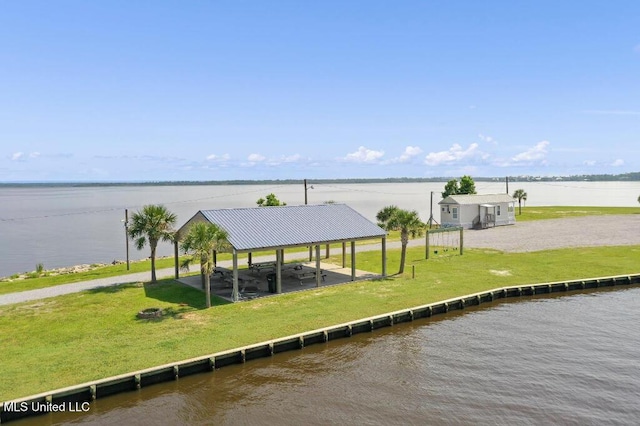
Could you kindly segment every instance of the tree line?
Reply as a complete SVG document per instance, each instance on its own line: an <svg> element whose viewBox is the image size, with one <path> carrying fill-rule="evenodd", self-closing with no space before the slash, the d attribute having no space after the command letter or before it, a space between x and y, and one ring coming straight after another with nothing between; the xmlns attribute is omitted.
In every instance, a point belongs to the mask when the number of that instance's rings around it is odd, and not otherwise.
<svg viewBox="0 0 640 426"><path fill-rule="evenodd" d="M153 181L131 182L0 182L0 187L64 187L143 186L197 186L220 185L265 185L288 184L299 184L301 179L268 179L266 180L209 180L187 181ZM590 174L563 176L508 176L510 182L553 181L559 180L568 181L640 181L640 171L621 174ZM433 182L447 182L452 178L440 176L440 177L428 177L362 178L313 179L315 183L321 184L374 183L410 183ZM504 177L475 177L476 182L493 182L504 179Z"/></svg>

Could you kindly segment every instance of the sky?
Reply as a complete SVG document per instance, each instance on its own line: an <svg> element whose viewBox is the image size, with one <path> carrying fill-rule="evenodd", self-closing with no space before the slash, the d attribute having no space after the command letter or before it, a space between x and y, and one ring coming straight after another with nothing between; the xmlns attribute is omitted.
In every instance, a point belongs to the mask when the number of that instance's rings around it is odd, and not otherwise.
<svg viewBox="0 0 640 426"><path fill-rule="evenodd" d="M0 3L0 182L79 181L88 182L420 177L454 177L466 174L476 177L614 174L640 171L640 2L634 1L427 1L203 1L66 1L7 0Z"/></svg>

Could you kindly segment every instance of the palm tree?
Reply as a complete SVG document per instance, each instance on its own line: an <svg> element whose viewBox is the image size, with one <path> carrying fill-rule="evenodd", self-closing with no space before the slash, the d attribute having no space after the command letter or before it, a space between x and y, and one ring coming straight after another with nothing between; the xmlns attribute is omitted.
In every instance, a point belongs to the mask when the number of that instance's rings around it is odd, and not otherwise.
<svg viewBox="0 0 640 426"><path fill-rule="evenodd" d="M414 210L410 211L401 209L393 205L385 207L377 213L376 217L379 226L388 231L400 231L401 237L401 253L400 268L398 274L404 273L404 268L406 257L406 250L409 239L409 234L413 237L420 235L425 227L425 225L419 218L418 212Z"/></svg>
<svg viewBox="0 0 640 426"><path fill-rule="evenodd" d="M513 197L517 199L518 200L519 208L519 215L521 215L521 208L522 208L521 204L523 200L526 201L527 199L527 194L523 189L519 189L514 192Z"/></svg>
<svg viewBox="0 0 640 426"><path fill-rule="evenodd" d="M159 241L172 241L174 235L173 226L177 220L177 216L169 211L162 205L144 205L142 210L133 214L131 223L128 227L129 231L129 235L133 240L138 250L140 250L148 243L150 247L151 253L150 257L151 261L151 283L157 282L156 276L155 263L157 245Z"/></svg>
<svg viewBox="0 0 640 426"><path fill-rule="evenodd" d="M191 263L195 261L199 261L203 278L206 297L206 304L207 308L211 307L210 277L214 270L215 266L212 253L215 249L217 251L226 249L229 245L227 240L228 236L227 232L218 225L206 222L199 222L192 225L182 241L182 249L185 254L192 253L191 257L187 257L182 263L182 268L188 268Z"/></svg>

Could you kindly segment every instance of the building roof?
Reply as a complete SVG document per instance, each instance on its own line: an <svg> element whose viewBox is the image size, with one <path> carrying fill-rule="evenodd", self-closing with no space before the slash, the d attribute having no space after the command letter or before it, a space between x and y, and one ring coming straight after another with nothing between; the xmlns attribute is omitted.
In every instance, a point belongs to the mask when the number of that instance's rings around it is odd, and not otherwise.
<svg viewBox="0 0 640 426"><path fill-rule="evenodd" d="M490 204L510 203L515 202L515 199L508 194L503 193L501 194L478 194L468 195L470 194L462 195L451 195L443 199L439 204L450 204L467 205Z"/></svg>
<svg viewBox="0 0 640 426"><path fill-rule="evenodd" d="M201 210L178 230L179 234L184 233L191 223L199 221L206 221L216 224L226 230L229 235L228 240L236 251L252 251L263 249L292 247L385 237L387 232L345 204L323 204L317 205L285 206L208 210Z"/></svg>

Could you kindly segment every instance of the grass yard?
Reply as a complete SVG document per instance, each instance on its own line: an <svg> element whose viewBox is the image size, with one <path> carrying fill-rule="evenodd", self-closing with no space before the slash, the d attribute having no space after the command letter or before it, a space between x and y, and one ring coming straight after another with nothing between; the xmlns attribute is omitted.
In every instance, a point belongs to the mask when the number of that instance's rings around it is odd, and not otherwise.
<svg viewBox="0 0 640 426"><path fill-rule="evenodd" d="M168 279L153 285L140 283L110 287L38 301L0 307L0 346L2 350L0 369L0 402L53 389L271 339L364 317L504 286L632 273L638 273L639 246L623 246L556 250L528 253L504 253L493 250L465 250L464 256L444 256L424 261L424 247L409 248L406 275L380 280L359 282L231 304L214 298L212 309L204 309L204 293ZM357 269L380 271L379 252L360 252L357 259ZM165 308L165 314L160 320L137 320L135 313L149 307ZM388 254L388 272L398 271L400 250L391 250ZM411 278L411 267L416 267L416 279ZM341 263L341 256L333 259L333 263Z"/></svg>
<svg viewBox="0 0 640 426"><path fill-rule="evenodd" d="M634 207L585 207L567 206L523 207L521 216L519 211L517 203L515 208L516 218L516 222L521 221L525 221L549 219L557 219L561 218L585 216L599 215L637 214L640 214L640 208Z"/></svg>
<svg viewBox="0 0 640 426"><path fill-rule="evenodd" d="M150 277L150 260L130 262L130 269L128 272L125 264L120 264L97 267L85 272L56 275L52 275L48 271L42 276L23 279L17 279L0 281L0 295L10 293L49 287L59 285L111 277L124 275L133 273L148 272ZM165 258L155 260L157 269L173 267L173 259Z"/></svg>

